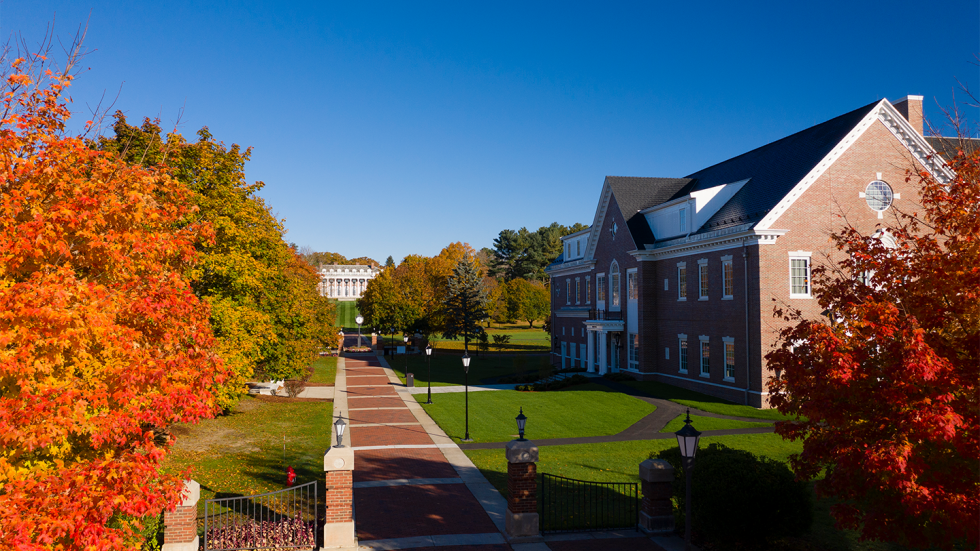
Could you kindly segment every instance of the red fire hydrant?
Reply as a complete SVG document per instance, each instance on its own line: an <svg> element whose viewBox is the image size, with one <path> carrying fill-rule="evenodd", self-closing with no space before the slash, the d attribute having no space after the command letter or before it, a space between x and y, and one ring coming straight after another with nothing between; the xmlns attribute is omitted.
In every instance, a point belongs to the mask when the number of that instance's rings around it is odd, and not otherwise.
<svg viewBox="0 0 980 551"><path fill-rule="evenodd" d="M292 486L296 479L296 474L293 468L290 465L287 469L287 486Z"/></svg>

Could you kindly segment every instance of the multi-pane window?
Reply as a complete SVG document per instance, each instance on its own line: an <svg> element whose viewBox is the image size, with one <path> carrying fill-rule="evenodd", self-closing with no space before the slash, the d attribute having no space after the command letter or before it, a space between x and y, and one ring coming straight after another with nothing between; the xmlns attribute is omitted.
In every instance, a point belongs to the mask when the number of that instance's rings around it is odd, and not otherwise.
<svg viewBox="0 0 980 551"><path fill-rule="evenodd" d="M586 304L589 304L591 300L591 280L589 275L585 279L585 292Z"/></svg>
<svg viewBox="0 0 980 551"><path fill-rule="evenodd" d="M577 241L576 242L576 255L579 256L581 255L581 240Z"/></svg>
<svg viewBox="0 0 980 551"><path fill-rule="evenodd" d="M687 230L686 209L679 209L679 231L684 234Z"/></svg>
<svg viewBox="0 0 980 551"><path fill-rule="evenodd" d="M710 350L708 337L702 335L699 342L700 346L700 375L707 376L710 374L710 359L709 354Z"/></svg>
<svg viewBox="0 0 980 551"><path fill-rule="evenodd" d="M581 282L579 278L576 278L575 283L575 292L576 304L580 304L580 292Z"/></svg>
<svg viewBox="0 0 980 551"><path fill-rule="evenodd" d="M628 337L629 343L629 350L628 354L629 368L638 370L638 355L639 341L638 334L630 333Z"/></svg>
<svg viewBox="0 0 980 551"><path fill-rule="evenodd" d="M605 277L604 275L598 275L596 278L596 287L597 301L601 302L606 300Z"/></svg>
<svg viewBox="0 0 980 551"><path fill-rule="evenodd" d="M725 369L724 378L727 380L734 380L735 374L735 349L734 340L729 338L724 338L725 364Z"/></svg>
<svg viewBox="0 0 980 551"><path fill-rule="evenodd" d="M638 291L637 276L637 272L633 271L627 273L628 289L628 300L638 300Z"/></svg>
<svg viewBox="0 0 980 551"><path fill-rule="evenodd" d="M686 288L687 290L686 281L687 281L686 274L686 264L681 262L678 266L678 300L686 300L687 295Z"/></svg>
<svg viewBox="0 0 980 551"><path fill-rule="evenodd" d="M698 272L699 276L699 300L704 300L708 298L708 266L706 260L701 260L699 263L699 268Z"/></svg>
<svg viewBox="0 0 980 551"><path fill-rule="evenodd" d="M610 268L610 285L611 307L616 308L620 306L620 276L618 264L614 262Z"/></svg>
<svg viewBox="0 0 980 551"><path fill-rule="evenodd" d="M790 258L790 294L791 298L810 298L810 258L806 257L798 257L796 258Z"/></svg>
<svg viewBox="0 0 980 551"><path fill-rule="evenodd" d="M722 265L723 271L722 275L723 277L723 298L732 298L734 290L733 271L733 264L732 260L725 260Z"/></svg>
<svg viewBox="0 0 980 551"><path fill-rule="evenodd" d="M679 335L679 371L682 373L688 373L688 351L687 340L686 335Z"/></svg>
<svg viewBox="0 0 980 551"><path fill-rule="evenodd" d="M571 281L570 279L566 279L566 304L571 304Z"/></svg>

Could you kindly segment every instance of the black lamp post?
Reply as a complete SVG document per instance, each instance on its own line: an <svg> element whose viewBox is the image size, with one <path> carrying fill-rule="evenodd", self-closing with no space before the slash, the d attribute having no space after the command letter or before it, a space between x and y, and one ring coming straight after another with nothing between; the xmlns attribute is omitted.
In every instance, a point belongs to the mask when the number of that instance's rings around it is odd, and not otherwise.
<svg viewBox="0 0 980 551"><path fill-rule="evenodd" d="M361 315L357 315L359 316L356 316L355 321L358 325L358 348L360 348L362 343L361 334L361 324L363 323L364 319Z"/></svg>
<svg viewBox="0 0 980 551"><path fill-rule="evenodd" d="M428 387L427 392L428 398L426 404L432 404L431 393L431 359L432 349L431 345L427 345L425 352L427 359L428 363L427 386Z"/></svg>
<svg viewBox="0 0 980 551"><path fill-rule="evenodd" d="M462 359L464 370L464 381L465 389L464 387L465 405L465 434L463 442L472 442L468 430L468 372L471 358L465 353Z"/></svg>
<svg viewBox="0 0 980 551"><path fill-rule="evenodd" d="M408 348L407 344L410 338L406 335L403 336L403 340L405 347L405 356L406 362L405 375L407 379L408 369Z"/></svg>
<svg viewBox="0 0 980 551"><path fill-rule="evenodd" d="M517 423L520 441L525 441L524 434L527 417L523 414L522 407L520 409L519 415L515 418Z"/></svg>
<svg viewBox="0 0 980 551"><path fill-rule="evenodd" d="M338 419L334 424L336 434L337 438L337 444L335 447L339 448L343 448L345 447L342 443L343 434L345 433L346 423L343 419L342 412L337 415L339 415Z"/></svg>
<svg viewBox="0 0 980 551"><path fill-rule="evenodd" d="M688 408L684 427L675 433L683 460L683 467L685 472L686 488L685 539L685 551L691 551L691 529L692 525L691 512L691 500L692 472L694 465L695 456L699 443L701 432L697 430L692 426Z"/></svg>

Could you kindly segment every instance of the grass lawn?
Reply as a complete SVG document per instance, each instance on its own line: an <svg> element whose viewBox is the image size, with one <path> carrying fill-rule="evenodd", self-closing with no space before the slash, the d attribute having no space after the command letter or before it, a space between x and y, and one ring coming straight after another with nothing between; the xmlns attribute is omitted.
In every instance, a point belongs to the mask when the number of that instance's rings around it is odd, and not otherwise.
<svg viewBox="0 0 980 551"><path fill-rule="evenodd" d="M654 397L664 399L707 412L733 416L775 420L783 420L792 419L792 417L786 416L773 409L759 409L749 406L735 404L729 401L659 382L645 381L635 381L622 383L649 394Z"/></svg>
<svg viewBox="0 0 980 551"><path fill-rule="evenodd" d="M292 466L297 474L296 485L323 479L323 455L330 445L330 426L332 419L332 402L290 401L245 396L231 414L191 425L174 425L173 430L178 439L164 467L170 472L192 468L191 477L202 485L199 508L202 512L205 499L262 493L286 488L286 466ZM283 447L285 441L285 461Z"/></svg>
<svg viewBox="0 0 980 551"><path fill-rule="evenodd" d="M357 325L355 319L358 314L357 306L355 301L341 301L333 300L336 307L336 325L344 329L346 333L349 328L356 331Z"/></svg>
<svg viewBox="0 0 980 551"><path fill-rule="evenodd" d="M692 424L698 431L762 427L771 427L773 423L759 422L750 422L734 420L722 419L711 417L691 415ZM685 415L681 415L669 422L660 432L667 433L671 433L676 432L684 426Z"/></svg>
<svg viewBox="0 0 980 551"><path fill-rule="evenodd" d="M585 384L558 391L541 392L493 391L471 393L469 397L470 417L469 421L470 435L476 442L502 442L517 438L515 418L521 407L528 418L526 436L532 439L558 438L580 436L593 436L617 434L653 411L655 407L640 400L618 393L610 392L604 387L593 384ZM422 404L426 411L448 435L458 441L464 436L464 393L433 394L433 405ZM414 397L421 402L426 401L426 395L419 394ZM502 450L495 451L503 458Z"/></svg>
<svg viewBox="0 0 980 551"><path fill-rule="evenodd" d="M335 384L337 362L337 358L328 356L319 358L313 362L313 366L314 370L309 382L310 383L325 385L331 385Z"/></svg>
<svg viewBox="0 0 980 551"><path fill-rule="evenodd" d="M548 356L511 355L499 356L482 354L477 357L472 350L469 377L469 384L474 385L487 378L513 375L517 373L533 374L551 368ZM442 354L434 352L431 357L432 367L432 386L464 385L464 374L461 357L463 353L453 354ZM414 373L417 386L425 386L427 379L427 357L423 354L389 356L385 358L403 383L405 381L406 359L408 363L408 371Z"/></svg>

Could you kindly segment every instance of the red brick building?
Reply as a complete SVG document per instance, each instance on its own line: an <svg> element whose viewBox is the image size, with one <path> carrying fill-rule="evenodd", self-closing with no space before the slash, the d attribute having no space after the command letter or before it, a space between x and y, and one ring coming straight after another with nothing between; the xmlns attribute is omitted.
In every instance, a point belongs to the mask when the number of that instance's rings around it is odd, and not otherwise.
<svg viewBox="0 0 980 551"><path fill-rule="evenodd" d="M923 133L922 96L909 96L897 102L878 101L683 178L606 177L591 228L563 238L564 252L547 270L551 279L553 356L560 367L584 367L593 372L623 371L643 380L655 380L758 407L767 405L765 355L774 343L782 322L773 317L774 305L788 305L816 318L821 310L812 295L810 271L836 255L828 236L847 221L866 234L890 238L879 229L894 220L897 210L915 211L919 191L905 181L908 168L923 167L942 179L950 176Z"/></svg>

